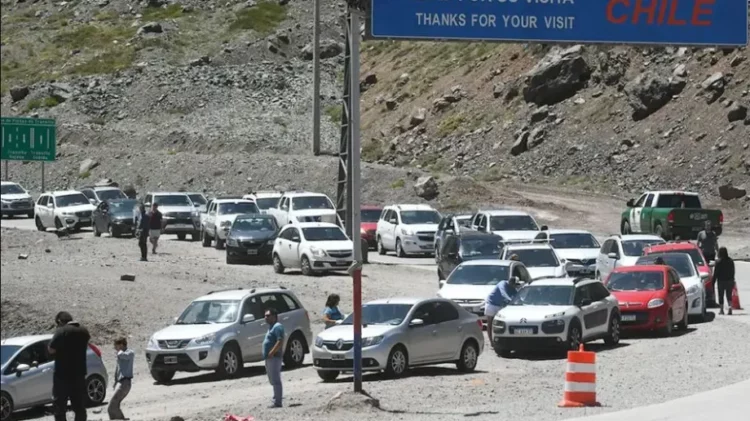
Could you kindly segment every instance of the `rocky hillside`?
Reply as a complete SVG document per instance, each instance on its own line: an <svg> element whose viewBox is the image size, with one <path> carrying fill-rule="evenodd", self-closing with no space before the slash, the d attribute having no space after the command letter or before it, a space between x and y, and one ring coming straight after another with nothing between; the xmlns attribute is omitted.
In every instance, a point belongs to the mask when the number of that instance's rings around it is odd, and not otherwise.
<svg viewBox="0 0 750 421"><path fill-rule="evenodd" d="M601 47L391 42L364 42L362 67L363 157L367 161L365 199L375 201L411 197L410 181L420 174L433 174L449 193L438 198L444 207L482 196L483 185L514 183L564 184L573 189L617 193L648 188L687 188L717 196L719 185L750 186L750 62L747 50ZM310 156L312 2L299 0L70 0L2 0L2 114L53 117L59 121L58 162L47 166L47 187L75 186L105 177L143 189L179 187L216 193L282 185L334 191L336 159ZM323 0L322 47L323 151L337 151L343 66L342 2ZM39 165L11 163L10 177L39 189ZM741 189L725 188L726 197L743 195Z"/></svg>

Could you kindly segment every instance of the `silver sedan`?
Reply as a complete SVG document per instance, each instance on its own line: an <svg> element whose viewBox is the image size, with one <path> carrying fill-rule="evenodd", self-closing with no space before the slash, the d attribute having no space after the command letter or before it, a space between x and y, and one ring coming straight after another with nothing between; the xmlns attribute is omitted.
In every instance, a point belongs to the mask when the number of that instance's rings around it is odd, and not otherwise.
<svg viewBox="0 0 750 421"><path fill-rule="evenodd" d="M472 372L484 347L484 340L481 321L474 315L465 310L450 300L439 298L426 299L414 298L395 298L372 301L362 306L362 371L383 371L391 377L401 377L410 366L455 363L458 369L465 372ZM353 368L353 315L349 315L342 323L325 330L316 338L312 353L314 366L323 381L334 381L341 372L351 372Z"/></svg>
<svg viewBox="0 0 750 421"><path fill-rule="evenodd" d="M3 340L0 344L1 381L0 404L0 421L10 420L14 411L27 408L49 404L53 402L52 392L54 365L54 361L47 351L52 335L37 335L11 338ZM101 357L101 351L93 345L89 345L87 356L87 377L86 382L88 406L97 406L103 403L106 395L108 375Z"/></svg>

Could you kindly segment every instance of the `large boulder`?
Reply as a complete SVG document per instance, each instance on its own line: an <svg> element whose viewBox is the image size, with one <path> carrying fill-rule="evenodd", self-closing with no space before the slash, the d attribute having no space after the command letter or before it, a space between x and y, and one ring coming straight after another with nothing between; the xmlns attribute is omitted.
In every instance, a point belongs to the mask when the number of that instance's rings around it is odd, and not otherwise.
<svg viewBox="0 0 750 421"><path fill-rule="evenodd" d="M132 199L136 199L137 197L137 192L134 186L130 185L128 185L123 188L123 192L128 198Z"/></svg>
<svg viewBox="0 0 750 421"><path fill-rule="evenodd" d="M96 168L99 164L96 160L89 158L88 158L81 162L81 163L79 167L79 174L83 175L84 174L88 174L92 169Z"/></svg>
<svg viewBox="0 0 750 421"><path fill-rule="evenodd" d="M431 200L438 196L439 194L438 186L436 180L431 176L423 176L425 177L420 177L414 185L414 190L416 195L427 200Z"/></svg>
<svg viewBox="0 0 750 421"><path fill-rule="evenodd" d="M730 200L739 199L745 196L747 193L746 189L742 187L736 187L730 184L726 184L719 187L719 193L720 197L724 200Z"/></svg>
<svg viewBox="0 0 750 421"><path fill-rule="evenodd" d="M332 40L320 40L320 59L326 59L333 58L341 54L344 50L343 44L337 42ZM301 53L301 57L305 60L313 60L313 44L309 43L302 49Z"/></svg>
<svg viewBox="0 0 750 421"><path fill-rule="evenodd" d="M729 122L733 122L747 119L748 113L748 108L744 105L738 102L732 102L728 111L727 116Z"/></svg>
<svg viewBox="0 0 750 421"><path fill-rule="evenodd" d="M591 75L591 69L582 55L583 47L579 45L564 50L558 47L553 48L534 68L525 75L525 85L522 92L525 101L541 105L552 105L569 98L585 86Z"/></svg>
<svg viewBox="0 0 750 421"><path fill-rule="evenodd" d="M664 77L653 72L649 71L641 74L631 81L627 83L624 90L629 104L633 110L632 116L633 120L638 121L644 119L660 109L670 101L674 94L673 85L669 78Z"/></svg>
<svg viewBox="0 0 750 421"><path fill-rule="evenodd" d="M18 87L13 87L9 90L9 94L13 102L17 102L22 100L28 96L30 92L29 88L25 86L20 86Z"/></svg>

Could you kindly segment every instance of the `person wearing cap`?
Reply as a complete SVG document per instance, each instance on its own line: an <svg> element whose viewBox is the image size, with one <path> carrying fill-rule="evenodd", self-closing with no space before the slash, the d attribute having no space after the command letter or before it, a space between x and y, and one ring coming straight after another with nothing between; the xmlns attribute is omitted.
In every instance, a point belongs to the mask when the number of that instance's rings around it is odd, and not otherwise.
<svg viewBox="0 0 750 421"><path fill-rule="evenodd" d="M487 332L490 343L492 343L492 322L496 314L504 307L510 303L510 302L517 293L517 284L518 280L516 277L512 277L508 280L503 280L499 282L485 300L485 310L484 314L487 319Z"/></svg>

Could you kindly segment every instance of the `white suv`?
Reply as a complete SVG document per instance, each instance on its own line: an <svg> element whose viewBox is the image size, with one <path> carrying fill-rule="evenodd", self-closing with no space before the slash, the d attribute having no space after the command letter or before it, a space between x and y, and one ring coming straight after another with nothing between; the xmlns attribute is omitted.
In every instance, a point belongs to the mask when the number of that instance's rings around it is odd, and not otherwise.
<svg viewBox="0 0 750 421"><path fill-rule="evenodd" d="M284 327L286 334L283 360L286 367L300 367L309 351L312 339L309 316L299 299L290 291L281 287L276 289L234 289L212 292L193 301L175 321L172 325L153 334L148 343L145 354L152 377L159 383L169 383L177 371L190 372L214 370L222 377L237 377L245 363L262 361L262 344L268 328L264 318L265 310L275 308L278 313L279 321Z"/></svg>
<svg viewBox="0 0 750 421"><path fill-rule="evenodd" d="M623 266L634 266L646 247L658 244L664 244L667 242L660 237L655 235L625 235L615 234L606 239L601 248L597 257L595 278L600 280L606 279L615 268Z"/></svg>
<svg viewBox="0 0 750 421"><path fill-rule="evenodd" d="M500 259L505 260L510 260L513 255L518 256L518 260L524 264L530 275L532 280L536 279L556 277L557 278L566 277L567 271L572 266L563 259L560 259L555 252L554 248L548 244L544 243L540 244L514 244L506 245L500 252Z"/></svg>
<svg viewBox="0 0 750 421"><path fill-rule="evenodd" d="M382 212L376 228L376 237L378 253L383 256L389 251L395 251L399 258L409 255L420 254L432 255L434 251L434 241L438 226L442 218L441 214L429 205L403 204L386 206Z"/></svg>
<svg viewBox="0 0 750 421"><path fill-rule="evenodd" d="M34 218L34 202L30 194L22 187L16 183L5 181L1 181L1 192L0 196L2 204L1 212L2 216L7 216L11 217L17 215L25 215L30 218Z"/></svg>
<svg viewBox="0 0 750 421"><path fill-rule="evenodd" d="M35 206L35 222L36 226L39 231L46 231L47 228L53 228L58 229L67 228L75 230L79 230L84 227L90 227L92 224L92 215L96 207L90 203L88 198L79 191L69 190L71 191L62 191L48 192L41 195L38 199Z"/></svg>
<svg viewBox="0 0 750 421"><path fill-rule="evenodd" d="M279 191L257 191L243 196L243 199L250 200L254 201L260 210L263 214L267 213L267 209L273 208L277 206L280 198L282 197L283 193Z"/></svg>
<svg viewBox="0 0 750 421"><path fill-rule="evenodd" d="M274 271L279 274L284 273L286 268L300 268L304 276L310 276L316 273L338 270L346 270L353 262L353 243L342 229L337 225L329 223L311 222L313 223L297 223L283 227L275 241L272 253Z"/></svg>
<svg viewBox="0 0 750 421"><path fill-rule="evenodd" d="M205 218L201 222L201 231L202 245L205 247L210 247L212 241L215 241L215 248L220 250L224 248L229 231L236 217L242 214L257 214L260 212L255 202L243 199L215 199L209 204Z"/></svg>
<svg viewBox="0 0 750 421"><path fill-rule="evenodd" d="M560 348L570 350L578 350L580 344L600 339L609 345L616 345L620 339L620 315L617 300L600 281L582 278L562 278L535 281L521 288L510 304L499 311L493 320L493 347L499 356L508 357L512 351L533 350L544 348Z"/></svg>

